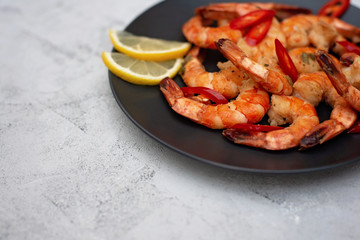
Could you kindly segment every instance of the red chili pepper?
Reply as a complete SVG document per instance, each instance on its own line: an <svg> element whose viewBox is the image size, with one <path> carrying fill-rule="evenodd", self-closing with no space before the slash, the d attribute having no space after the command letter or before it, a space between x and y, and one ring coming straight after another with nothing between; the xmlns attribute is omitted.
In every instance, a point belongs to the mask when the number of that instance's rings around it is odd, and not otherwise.
<svg viewBox="0 0 360 240"><path fill-rule="evenodd" d="M262 125L258 125L243 123L238 123L231 127L231 128L244 130L255 131L268 132L270 131L283 129L283 127L276 126Z"/></svg>
<svg viewBox="0 0 360 240"><path fill-rule="evenodd" d="M230 22L230 27L234 29L241 29L253 26L258 24L271 18L277 13L273 10L255 10L246 14L235 19Z"/></svg>
<svg viewBox="0 0 360 240"><path fill-rule="evenodd" d="M360 121L355 122L350 128L349 127L348 133L360 133Z"/></svg>
<svg viewBox="0 0 360 240"><path fill-rule="evenodd" d="M256 25L252 27L245 37L245 40L249 46L254 46L261 42L266 36L266 35L270 28L272 23L272 19L269 19Z"/></svg>
<svg viewBox="0 0 360 240"><path fill-rule="evenodd" d="M296 68L292 60L284 46L281 43L278 39L275 39L275 44L276 52L279 64L284 73L288 75L294 82L296 81L298 77L298 73Z"/></svg>
<svg viewBox="0 0 360 240"><path fill-rule="evenodd" d="M335 17L338 18L343 15L348 8L350 4L350 0L330 0L330 1L323 5L321 9L319 10L318 15L323 16Z"/></svg>
<svg viewBox="0 0 360 240"><path fill-rule="evenodd" d="M347 41L337 41L337 43L343 46L348 52L352 52L357 54L360 55L360 49L357 45Z"/></svg>
<svg viewBox="0 0 360 240"><path fill-rule="evenodd" d="M224 104L228 103L228 101L223 95L216 91L209 88L203 87L182 87L181 89L186 97L188 97L196 94L200 94L208 98L217 104Z"/></svg>

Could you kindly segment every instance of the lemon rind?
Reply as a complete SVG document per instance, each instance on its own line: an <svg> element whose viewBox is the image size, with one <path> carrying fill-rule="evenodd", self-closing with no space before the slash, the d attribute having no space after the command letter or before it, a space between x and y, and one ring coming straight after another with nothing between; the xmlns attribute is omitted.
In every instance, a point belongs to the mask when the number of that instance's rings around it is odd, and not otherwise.
<svg viewBox="0 0 360 240"><path fill-rule="evenodd" d="M165 74L158 76L154 77L149 75L143 75L128 71L130 70L119 65L112 59L111 54L110 52L103 52L102 54L102 58L104 63L113 74L128 82L139 85L158 85L163 78L168 77L172 78L177 74L181 67L183 62L183 58L177 58L175 63L173 67Z"/></svg>
<svg viewBox="0 0 360 240"><path fill-rule="evenodd" d="M127 46L122 44L121 43L118 39L118 37L115 30L111 29L110 28L109 33L110 39L113 45L116 50L134 58L142 60L153 61L164 61L183 57L189 50L191 46L191 44L187 42L178 42L180 47L176 48L172 48L168 50L152 51L144 52ZM163 41L167 41L165 40L160 40Z"/></svg>

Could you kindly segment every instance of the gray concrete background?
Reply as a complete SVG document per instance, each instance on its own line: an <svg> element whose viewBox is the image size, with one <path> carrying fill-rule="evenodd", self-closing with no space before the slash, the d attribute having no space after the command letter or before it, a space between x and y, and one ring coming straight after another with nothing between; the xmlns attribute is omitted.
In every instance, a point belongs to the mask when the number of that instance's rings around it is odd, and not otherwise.
<svg viewBox="0 0 360 240"><path fill-rule="evenodd" d="M230 171L206 165L180 155L153 140L135 126L118 107L109 88L107 70L100 57L101 52L110 50L112 46L107 35L108 28L123 28L142 12L158 0L141 0L125 1L114 0L44 1L0 0L0 232L1 239L190 239L360 239L360 203L360 163L322 172L293 175L262 175Z"/></svg>

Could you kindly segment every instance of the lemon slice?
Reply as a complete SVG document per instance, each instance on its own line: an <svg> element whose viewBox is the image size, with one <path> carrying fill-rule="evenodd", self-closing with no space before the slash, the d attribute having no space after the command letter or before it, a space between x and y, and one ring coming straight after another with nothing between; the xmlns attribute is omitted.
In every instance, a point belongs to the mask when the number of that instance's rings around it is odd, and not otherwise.
<svg viewBox="0 0 360 240"><path fill-rule="evenodd" d="M143 60L135 59L126 55L122 53L114 52L102 52L102 58L105 64L112 73L124 80L134 84L143 85L155 85L159 84L161 80L167 77L173 78L181 68L183 62L183 58L178 58L166 61L157 62L153 61L147 61Z"/></svg>
<svg viewBox="0 0 360 240"><path fill-rule="evenodd" d="M143 60L158 61L164 61L172 59L179 58L183 57L190 48L192 44L185 42L171 41L134 35L125 31L118 31L111 29L109 33L110 38L116 50L134 58Z"/></svg>

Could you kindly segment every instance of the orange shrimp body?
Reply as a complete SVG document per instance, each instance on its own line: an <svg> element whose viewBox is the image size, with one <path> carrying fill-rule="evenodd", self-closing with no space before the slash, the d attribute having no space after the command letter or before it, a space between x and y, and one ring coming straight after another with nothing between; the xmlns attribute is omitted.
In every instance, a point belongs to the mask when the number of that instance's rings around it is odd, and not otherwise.
<svg viewBox="0 0 360 240"><path fill-rule="evenodd" d="M248 78L247 75L234 66L230 61L223 63L219 62L218 66L220 70L219 72L207 72L205 68L202 63L204 59L204 54L200 53L200 47L193 47L186 56L186 60L182 70L181 75L186 85L192 87L207 87L217 91L229 99L237 97L239 93L238 85L239 86L243 80Z"/></svg>
<svg viewBox="0 0 360 240"><path fill-rule="evenodd" d="M299 145L300 141L307 132L317 125L318 125L319 121L316 111L313 105L301 99L292 96L276 95L271 95L271 107L268 112L270 125L282 125L288 123L292 124L284 129L267 132L251 131L246 131L235 129L227 129L223 131L223 136L224 136L235 143L270 150L283 150L295 147Z"/></svg>
<svg viewBox="0 0 360 240"><path fill-rule="evenodd" d="M302 73L312 73L322 71L322 69L317 60L315 54L318 50L312 47L298 47L300 48L295 48L288 51L289 55L291 58L299 74ZM329 55L336 63L340 64L339 60L335 57L333 55ZM357 68L354 64L354 68L356 69Z"/></svg>
<svg viewBox="0 0 360 240"><path fill-rule="evenodd" d="M317 72L322 70L316 59L315 55L316 49L311 47L298 47L300 48L295 48L291 50L288 52L299 74L300 73L308 73Z"/></svg>
<svg viewBox="0 0 360 240"><path fill-rule="evenodd" d="M173 110L179 114L190 119L195 122L213 129L219 129L228 128L238 123L255 123L260 121L264 116L269 108L269 94L250 79L245 80L239 87L240 93L236 99L226 104L210 105L185 97L179 86L170 78L166 78L160 82L160 89Z"/></svg>
<svg viewBox="0 0 360 240"><path fill-rule="evenodd" d="M223 26L215 27L204 26L202 17L197 15L193 17L187 22L183 25L182 30L184 35L187 40L197 46L202 48L206 48L215 49L216 47L214 42L221 38L226 38L232 41L237 42L242 36L241 31L232 29L227 25Z"/></svg>
<svg viewBox="0 0 360 240"><path fill-rule="evenodd" d="M232 29L229 26L230 21L237 17L244 15L252 11L261 9L274 10L276 11L278 17L283 18L296 14L303 13L307 14L311 12L309 9L292 6L283 4L267 3L253 2L255 3L222 3L210 4L210 5L197 8L195 12L196 16L193 17L184 24L182 28L182 32L187 40L197 46L204 48L216 49L214 42L221 38L226 38L236 43L242 36L241 31ZM209 27L216 19L218 26L214 27Z"/></svg>
<svg viewBox="0 0 360 240"><path fill-rule="evenodd" d="M268 67L274 69L278 68L278 61L275 48L275 39L277 39L283 43L284 47L286 47L286 43L285 36L281 30L279 21L275 18L273 18L271 26L264 39L255 46L249 46L245 39L241 38L237 43L238 47L250 58L260 64Z"/></svg>
<svg viewBox="0 0 360 240"><path fill-rule="evenodd" d="M301 149L305 149L325 142L333 138L353 125L357 118L357 114L344 98L339 95L324 72L316 72L312 73L305 73L301 74L295 83L293 95L311 103L312 105L317 106L322 101L324 101L330 105L333 109L330 116L330 119L323 122L316 126L307 133L300 143Z"/></svg>
<svg viewBox="0 0 360 240"><path fill-rule="evenodd" d="M253 80L260 84L263 88L269 92L276 94L280 94L289 95L292 93L292 83L290 79L279 69L273 69L267 68L263 65L255 61L250 58L235 44L233 42L226 39L221 39L216 42L217 47L222 54L234 64L237 68L241 69L247 73Z"/></svg>
<svg viewBox="0 0 360 240"><path fill-rule="evenodd" d="M200 7L196 9L196 13L199 14L205 18L210 19L216 20L225 19L231 20L235 18L246 14L252 11L260 9L271 10L276 11L276 16L281 19L287 18L294 15L299 14L310 14L311 10L309 9L291 5L274 3L271 2L267 3L257 2L247 3L243 3L229 2L227 3L212 3L206 6Z"/></svg>
<svg viewBox="0 0 360 240"><path fill-rule="evenodd" d="M345 76L342 72L340 64L333 60L329 54L324 51L319 50L316 54L317 59L320 65L327 75L333 85L337 91L352 107L358 111L360 111L360 91L349 83Z"/></svg>
<svg viewBox="0 0 360 240"><path fill-rule="evenodd" d="M337 18L332 18L324 16L313 15L305 14L299 14L286 19L281 23L281 28L285 35L286 36L287 48L290 49L298 47L304 47L312 45L319 49L328 51L331 46L337 41L345 38L349 38L354 42L360 42L360 28L347 23Z"/></svg>

